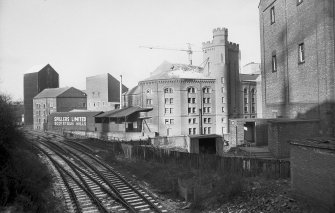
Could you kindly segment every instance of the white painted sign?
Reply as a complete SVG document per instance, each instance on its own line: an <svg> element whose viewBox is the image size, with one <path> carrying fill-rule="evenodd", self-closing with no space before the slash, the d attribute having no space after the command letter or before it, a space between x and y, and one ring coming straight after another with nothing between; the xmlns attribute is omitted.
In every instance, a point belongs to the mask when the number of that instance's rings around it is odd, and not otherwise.
<svg viewBox="0 0 335 213"><path fill-rule="evenodd" d="M57 126L86 126L86 117L54 117L54 125Z"/></svg>

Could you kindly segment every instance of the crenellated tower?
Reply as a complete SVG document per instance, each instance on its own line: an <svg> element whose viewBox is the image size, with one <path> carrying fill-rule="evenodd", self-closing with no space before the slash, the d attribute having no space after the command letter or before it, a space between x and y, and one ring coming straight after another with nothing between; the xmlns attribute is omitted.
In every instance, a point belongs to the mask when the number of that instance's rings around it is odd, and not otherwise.
<svg viewBox="0 0 335 213"><path fill-rule="evenodd" d="M213 30L213 40L202 43L203 57L204 61L207 61L204 71L209 77L216 79L215 89L215 93L216 101L215 99L216 115L216 134L228 134L228 118L238 117L239 111L239 62L240 58L239 45L228 41L228 28L217 28Z"/></svg>

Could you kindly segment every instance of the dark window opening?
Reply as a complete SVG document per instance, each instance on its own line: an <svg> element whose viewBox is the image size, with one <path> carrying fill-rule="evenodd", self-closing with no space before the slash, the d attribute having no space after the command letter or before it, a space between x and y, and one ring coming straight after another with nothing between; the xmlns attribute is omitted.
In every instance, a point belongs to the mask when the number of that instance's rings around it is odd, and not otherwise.
<svg viewBox="0 0 335 213"><path fill-rule="evenodd" d="M277 72L277 64L276 55L273 55L272 58L272 72Z"/></svg>
<svg viewBox="0 0 335 213"><path fill-rule="evenodd" d="M304 43L300 43L302 44L299 44L298 49L298 63L300 64L305 62L305 56Z"/></svg>
<svg viewBox="0 0 335 213"><path fill-rule="evenodd" d="M275 23L275 10L273 6L270 10L270 12L271 24Z"/></svg>

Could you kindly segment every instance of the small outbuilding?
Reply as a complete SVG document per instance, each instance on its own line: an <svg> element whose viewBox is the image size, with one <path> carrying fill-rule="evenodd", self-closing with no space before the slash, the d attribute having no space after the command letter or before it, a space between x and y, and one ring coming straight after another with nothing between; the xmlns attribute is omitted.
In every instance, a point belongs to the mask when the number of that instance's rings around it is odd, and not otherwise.
<svg viewBox="0 0 335 213"><path fill-rule="evenodd" d="M191 153L208 154L213 154L222 155L223 153L224 142L222 136L214 134L210 134L212 135L189 135L190 141L190 151Z"/></svg>

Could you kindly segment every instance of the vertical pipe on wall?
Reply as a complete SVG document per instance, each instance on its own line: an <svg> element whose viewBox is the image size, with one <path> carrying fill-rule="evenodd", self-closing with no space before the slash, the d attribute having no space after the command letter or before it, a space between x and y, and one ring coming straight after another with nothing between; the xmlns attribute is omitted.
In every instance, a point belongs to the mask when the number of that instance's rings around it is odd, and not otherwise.
<svg viewBox="0 0 335 213"><path fill-rule="evenodd" d="M122 75L120 75L120 109L122 109Z"/></svg>

